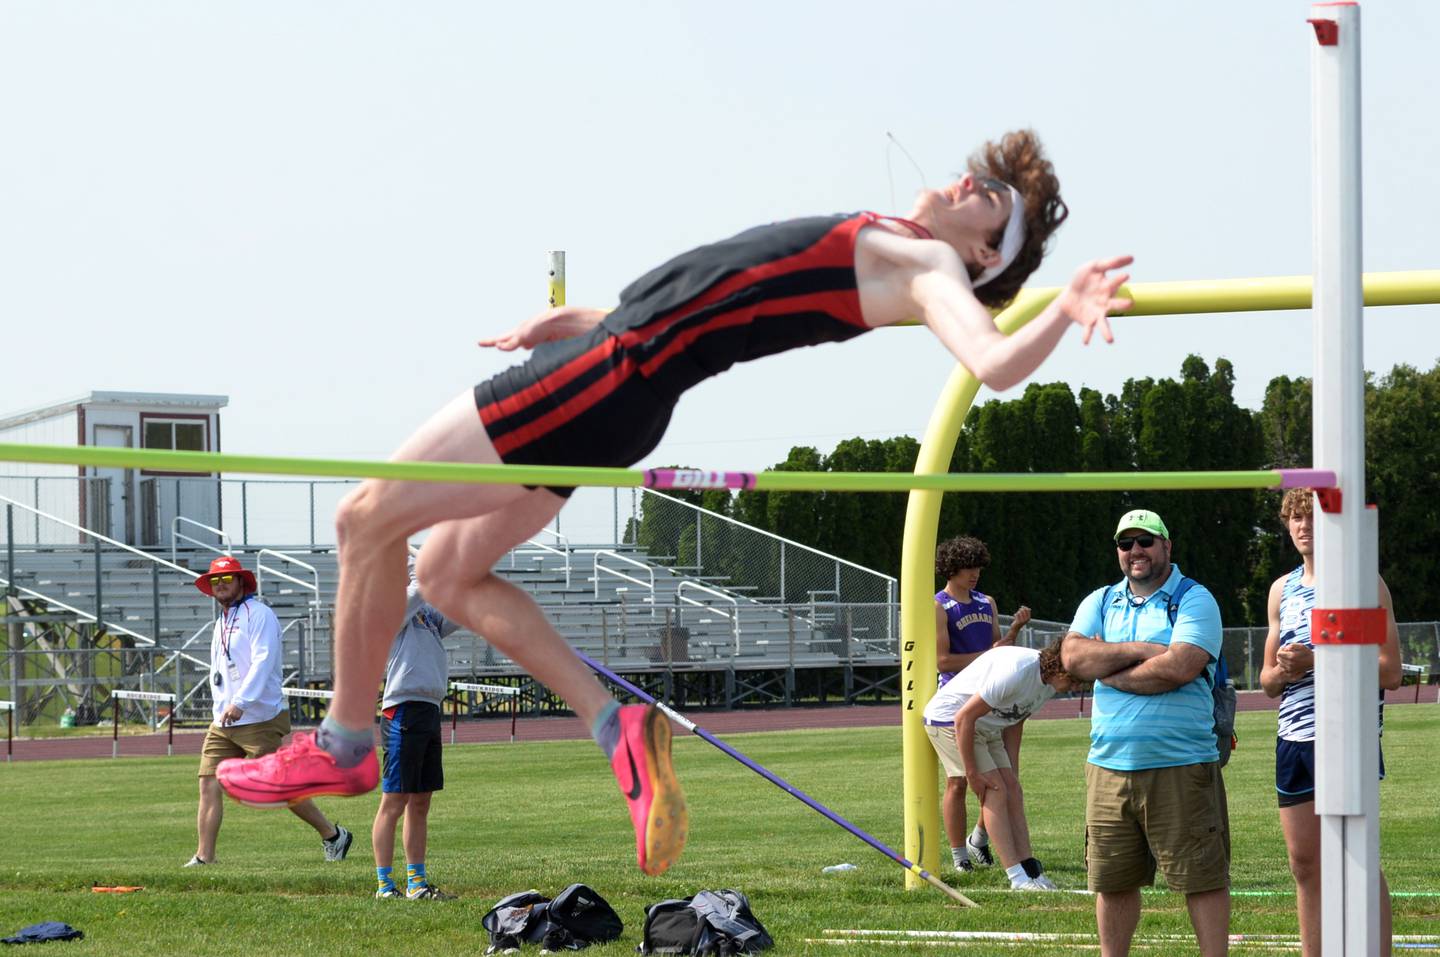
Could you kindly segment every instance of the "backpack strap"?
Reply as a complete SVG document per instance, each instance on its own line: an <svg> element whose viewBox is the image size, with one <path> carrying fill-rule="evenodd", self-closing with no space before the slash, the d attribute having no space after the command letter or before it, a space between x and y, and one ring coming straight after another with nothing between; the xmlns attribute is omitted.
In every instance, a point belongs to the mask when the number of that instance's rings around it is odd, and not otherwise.
<svg viewBox="0 0 1440 957"><path fill-rule="evenodd" d="M1170 626L1175 626L1181 601L1186 592L1194 585L1195 581L1182 575L1180 580L1170 598L1167 610Z"/></svg>
<svg viewBox="0 0 1440 957"><path fill-rule="evenodd" d="M1181 600L1185 593L1196 583L1183 575L1170 599L1168 607L1169 619L1172 629L1176 621ZM1212 689L1224 685L1228 680L1228 670L1222 648L1221 652L1217 657L1215 668L1211 679Z"/></svg>

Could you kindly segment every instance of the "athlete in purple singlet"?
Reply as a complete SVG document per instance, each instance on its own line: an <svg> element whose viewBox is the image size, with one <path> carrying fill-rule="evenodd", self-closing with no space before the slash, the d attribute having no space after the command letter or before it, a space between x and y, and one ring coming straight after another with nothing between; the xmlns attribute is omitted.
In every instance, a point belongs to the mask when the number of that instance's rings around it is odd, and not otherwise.
<svg viewBox="0 0 1440 957"><path fill-rule="evenodd" d="M996 645L1011 645L1032 615L1028 606L1019 607L1006 634L1001 638L994 600L977 590L981 571L991 563L988 548L981 540L970 536L960 536L943 542L937 549L936 572L947 584L936 595L936 652L939 683L941 687L983 653ZM994 863L986 831L979 812L975 830L966 836L967 819L965 802L968 789L966 778L947 776L941 814L950 841L953 864L962 873ZM1013 770L1018 779L1020 738L1023 724L1014 724L1001 734Z"/></svg>

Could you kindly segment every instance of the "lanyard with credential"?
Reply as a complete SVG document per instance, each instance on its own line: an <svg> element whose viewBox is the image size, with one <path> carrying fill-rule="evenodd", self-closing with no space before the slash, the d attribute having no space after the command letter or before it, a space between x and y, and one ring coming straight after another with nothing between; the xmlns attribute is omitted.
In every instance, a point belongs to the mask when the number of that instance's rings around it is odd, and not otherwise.
<svg viewBox="0 0 1440 957"><path fill-rule="evenodd" d="M232 625L238 626L238 618L241 606L251 597L247 595L235 603L232 607L234 611L234 619L230 617L231 608L222 609L222 615L220 639L222 651L228 662L233 666L234 662L229 652L229 636Z"/></svg>

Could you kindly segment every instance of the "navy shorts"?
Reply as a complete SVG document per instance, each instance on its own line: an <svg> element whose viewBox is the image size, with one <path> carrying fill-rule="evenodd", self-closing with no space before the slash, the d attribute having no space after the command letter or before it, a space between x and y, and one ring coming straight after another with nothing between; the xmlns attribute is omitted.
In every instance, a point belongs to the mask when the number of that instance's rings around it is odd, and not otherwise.
<svg viewBox="0 0 1440 957"><path fill-rule="evenodd" d="M656 448L670 420L675 400L664 396L639 372L638 365L616 338L601 325L587 334L540 346L528 361L501 373L473 388L477 409L487 433L503 463L535 465L629 467ZM557 494L568 497L574 488L546 486Z"/></svg>
<svg viewBox="0 0 1440 957"><path fill-rule="evenodd" d="M443 790L443 772L441 758L441 712L438 706L428 702L408 701L382 711L381 731L384 754L382 789L383 793L424 793Z"/></svg>
<svg viewBox="0 0 1440 957"><path fill-rule="evenodd" d="M1313 801L1315 786L1314 741L1291 741L1277 737L1275 786L1280 807L1289 807ZM1382 750L1379 756L1379 778L1384 781L1385 773Z"/></svg>

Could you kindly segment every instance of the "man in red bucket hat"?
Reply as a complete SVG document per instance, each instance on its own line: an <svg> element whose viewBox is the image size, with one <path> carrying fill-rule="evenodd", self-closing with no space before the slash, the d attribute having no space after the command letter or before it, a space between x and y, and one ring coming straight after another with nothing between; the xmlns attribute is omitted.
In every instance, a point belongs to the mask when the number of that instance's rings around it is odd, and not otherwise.
<svg viewBox="0 0 1440 957"><path fill-rule="evenodd" d="M196 852L185 867L214 864L216 843L223 815L223 791L216 775L218 764L228 758L256 758L276 751L290 730L289 715L281 695L283 661L279 623L271 607L256 598L256 577L235 558L227 555L213 559L207 572L194 580L197 588L223 606L212 635L210 654L213 719L204 740L199 771L198 843ZM291 810L320 834L326 861L343 861L353 839L350 831L331 822L308 798L293 805Z"/></svg>

